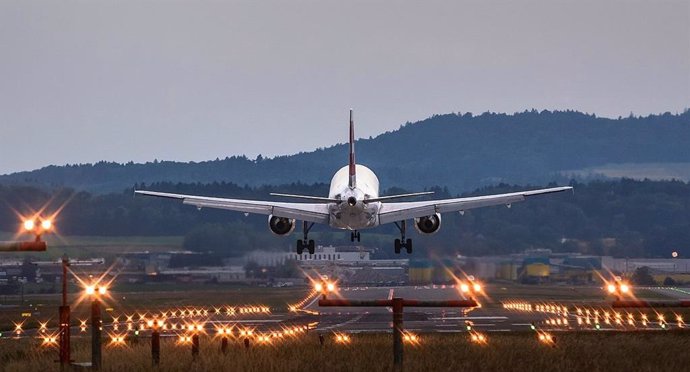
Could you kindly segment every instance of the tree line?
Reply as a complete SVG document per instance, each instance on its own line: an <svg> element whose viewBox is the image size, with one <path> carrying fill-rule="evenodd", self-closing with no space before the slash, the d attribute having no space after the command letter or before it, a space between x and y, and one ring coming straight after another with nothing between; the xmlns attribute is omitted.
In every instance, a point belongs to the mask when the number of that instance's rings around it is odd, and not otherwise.
<svg viewBox="0 0 690 372"><path fill-rule="evenodd" d="M411 228L411 237L415 239L416 255L441 254L485 255L515 253L530 248L547 248L556 251L624 257L668 257L673 250L684 256L690 255L690 184L678 181L639 181L624 179L617 181L572 182L575 192L536 197L508 207L494 207L470 210L466 214L444 214L440 233L429 236L417 236ZM60 210L56 223L60 233L66 235L113 236L185 236L184 247L197 251L213 251L219 256L238 256L251 249L285 249L298 238L299 227L291 238L277 237L269 232L266 217L211 209L198 210L175 201L133 195L133 188L119 193L99 194L63 189L51 192L27 186L0 186L0 230L12 232L20 228L17 215L27 215L44 207L47 214ZM136 187L154 190L202 195L266 200L270 191L311 195L327 195L328 185L295 183L278 186L252 187L221 182L208 184L158 183ZM382 226L375 229L362 231L362 245L380 247L382 256L392 256L392 241L398 234L394 226ZM452 194L447 188L435 187L433 198L479 195L524 190L538 187L502 184L478 189L470 193ZM321 226L314 230L314 237L322 244L349 244L349 234ZM397 188L384 191L382 195L409 191Z"/></svg>

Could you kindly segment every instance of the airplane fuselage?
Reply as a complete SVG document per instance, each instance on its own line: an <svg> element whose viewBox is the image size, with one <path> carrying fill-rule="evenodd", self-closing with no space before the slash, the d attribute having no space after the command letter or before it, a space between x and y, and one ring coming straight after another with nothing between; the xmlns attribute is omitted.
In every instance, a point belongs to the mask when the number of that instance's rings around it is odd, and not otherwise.
<svg viewBox="0 0 690 372"><path fill-rule="evenodd" d="M368 168L362 165L356 164L357 182L355 187L349 187L349 166L345 166L336 172L331 181L329 194L329 198L341 200L339 203L329 203L328 208L330 216L329 225L334 228L352 230L358 230L378 226L378 213L382 202L364 203L364 200L379 197L379 181L375 174Z"/></svg>

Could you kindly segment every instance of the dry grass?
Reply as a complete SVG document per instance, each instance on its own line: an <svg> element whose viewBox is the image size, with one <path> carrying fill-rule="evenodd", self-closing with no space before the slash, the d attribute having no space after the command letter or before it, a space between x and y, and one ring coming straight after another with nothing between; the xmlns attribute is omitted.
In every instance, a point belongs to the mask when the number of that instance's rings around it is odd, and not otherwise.
<svg viewBox="0 0 690 372"><path fill-rule="evenodd" d="M468 343L466 334L443 334L423 335L422 344L417 346L405 346L405 371L453 371L460 370L483 371L685 371L690 365L690 336L681 332L615 333L592 332L557 334L557 348L548 347L537 343L534 333L490 334L489 345L481 346ZM219 341L210 337L202 338L200 358L193 362L189 345L178 345L171 338L162 342L160 370L172 371L383 371L392 369L392 335L353 335L353 343L348 346L335 345L329 338L325 347L320 347L316 334L312 332L301 339L274 345L259 345L246 352L237 341L231 341L228 355L219 353ZM41 371L57 370L55 350L41 350L35 341L0 340L0 366L6 371ZM152 370L148 340L142 339L138 343L123 347L105 347L104 352L104 371L143 371ZM89 351L86 340L75 341L73 356L81 362L89 359Z"/></svg>

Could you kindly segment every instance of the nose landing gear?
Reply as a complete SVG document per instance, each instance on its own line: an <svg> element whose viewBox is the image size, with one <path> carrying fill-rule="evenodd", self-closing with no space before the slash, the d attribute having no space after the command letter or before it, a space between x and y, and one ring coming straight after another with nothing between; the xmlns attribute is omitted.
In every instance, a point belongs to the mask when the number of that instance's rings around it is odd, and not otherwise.
<svg viewBox="0 0 690 372"><path fill-rule="evenodd" d="M360 242L360 234L357 230L351 232L351 242L355 242L353 241L357 240L357 242Z"/></svg>

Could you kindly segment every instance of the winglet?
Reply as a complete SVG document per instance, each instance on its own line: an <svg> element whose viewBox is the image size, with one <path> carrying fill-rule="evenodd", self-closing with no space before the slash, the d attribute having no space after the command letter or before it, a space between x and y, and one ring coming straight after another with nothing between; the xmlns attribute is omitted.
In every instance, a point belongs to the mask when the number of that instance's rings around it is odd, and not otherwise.
<svg viewBox="0 0 690 372"><path fill-rule="evenodd" d="M354 132L353 111L354 110L350 109L350 120L349 143L349 188L356 188L356 167L355 165Z"/></svg>

